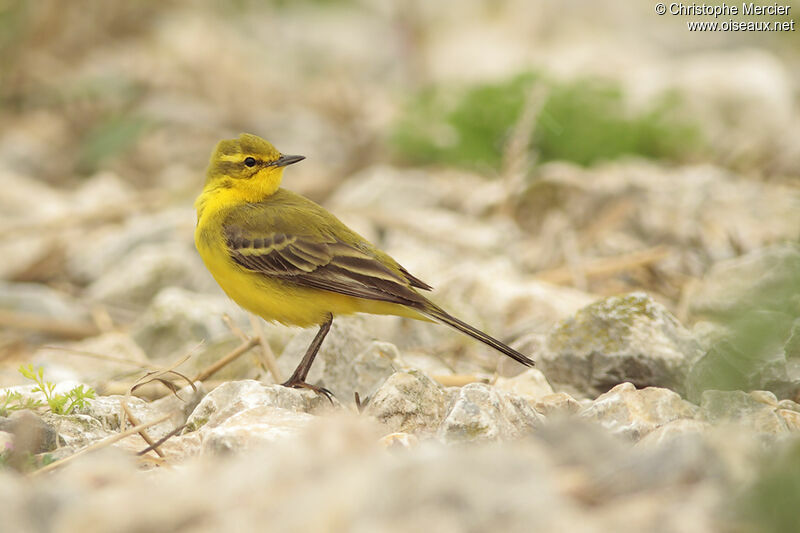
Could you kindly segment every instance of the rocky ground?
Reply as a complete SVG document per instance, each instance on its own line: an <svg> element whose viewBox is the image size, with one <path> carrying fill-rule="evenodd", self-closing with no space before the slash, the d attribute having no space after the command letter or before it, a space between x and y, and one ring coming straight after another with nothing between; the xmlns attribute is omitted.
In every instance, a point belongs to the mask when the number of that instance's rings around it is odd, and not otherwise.
<svg viewBox="0 0 800 533"><path fill-rule="evenodd" d="M367 1L238 6L234 13L180 3L141 2L135 10L98 2L88 20L76 7L51 16L54 2L0 12L16 38L1 43L0 141L0 533L51 531L665 531L794 531L800 495L800 156L797 37L699 35L687 42L682 20L655 17L651 10L621 9L612 1L536 8L523 1L396 4ZM265 323L250 317L221 293L193 248L194 198L201 188L203 167L215 141L242 131L267 135L280 149L309 156L286 173L285 185L318 201L435 287L432 298L454 314L536 359L530 370L443 326L390 317L337 317L308 378L333 392L333 399L275 385L290 375L315 332ZM487 82L532 69L545 72L557 97L561 81L591 76L615 81L628 109L637 110L663 93L681 95L680 113L696 119L703 141L655 154L637 152L591 161L546 156L546 143L581 144L556 106L538 109L554 136L517 134L536 111L537 91L531 91L495 166L448 155L425 163L391 139L409 96L431 84ZM442 140L472 132L438 124Z"/></svg>

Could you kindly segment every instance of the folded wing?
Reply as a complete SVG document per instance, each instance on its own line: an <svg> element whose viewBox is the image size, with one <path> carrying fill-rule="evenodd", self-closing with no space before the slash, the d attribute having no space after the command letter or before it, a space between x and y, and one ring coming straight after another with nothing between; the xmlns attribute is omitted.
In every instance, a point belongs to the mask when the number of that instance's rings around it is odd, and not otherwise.
<svg viewBox="0 0 800 533"><path fill-rule="evenodd" d="M430 289L430 287L408 273L401 267L394 269L385 265L368 251L330 237L290 234L279 232L260 232L234 224L225 225L226 242L231 259L246 269L303 286L324 290L361 298L397 303L423 309L427 300L416 292L413 287Z"/></svg>

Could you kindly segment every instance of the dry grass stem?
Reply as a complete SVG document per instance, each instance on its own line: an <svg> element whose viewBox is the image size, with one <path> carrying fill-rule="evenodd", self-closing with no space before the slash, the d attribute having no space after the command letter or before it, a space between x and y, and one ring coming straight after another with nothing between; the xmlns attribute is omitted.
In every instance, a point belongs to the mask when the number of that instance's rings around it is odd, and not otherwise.
<svg viewBox="0 0 800 533"><path fill-rule="evenodd" d="M282 383L283 381L278 367L277 360L271 348L265 338L261 322L253 315L250 315L250 320L253 330L255 338L258 339L261 350L258 352L264 365L271 374L276 384L277 383Z"/></svg>
<svg viewBox="0 0 800 533"><path fill-rule="evenodd" d="M114 322L105 306L100 305L96 305L91 308L91 316L94 323L101 332L106 332L113 331L114 327Z"/></svg>
<svg viewBox="0 0 800 533"><path fill-rule="evenodd" d="M10 225L0 228L0 239L35 234L46 234L56 232L61 232L75 228L80 228L90 225L95 226L123 220L130 215L142 211L157 211L169 203L162 193L141 193L138 198L132 198L124 202L108 205L81 213L72 213L42 221L28 222Z"/></svg>
<svg viewBox="0 0 800 533"><path fill-rule="evenodd" d="M432 377L443 386L448 387L461 387L471 383L479 382L482 383L486 383L489 381L486 377L470 374L452 374L450 375L433 375Z"/></svg>
<svg viewBox="0 0 800 533"><path fill-rule="evenodd" d="M70 339L80 339L97 335L101 332L94 324L88 323L68 321L26 313L21 313L4 310L0 310L0 327L4 327L12 329L32 331Z"/></svg>
<svg viewBox="0 0 800 533"><path fill-rule="evenodd" d="M44 345L42 349L62 351L70 355L75 355L103 360L133 366L140 369L153 370L161 370L161 367L146 363L108 355L65 347L53 345Z"/></svg>
<svg viewBox="0 0 800 533"><path fill-rule="evenodd" d="M530 147L536 121L544 104L547 94L545 87L541 84L534 84L527 95L522 112L514 127L510 137L504 148L502 167L502 174L505 184L508 198L514 198L523 185L527 170L533 163Z"/></svg>
<svg viewBox="0 0 800 533"><path fill-rule="evenodd" d="M566 264L572 280L572 285L576 288L584 292L588 291L588 280L583 268L584 261L580 251L575 232L571 230L565 232L562 242L562 246Z"/></svg>
<svg viewBox="0 0 800 533"><path fill-rule="evenodd" d="M162 384L177 396L178 387L166 378L166 376L173 375L185 380L193 390L197 390L194 384L194 380L190 380L187 376L175 370L179 366L185 362L191 357L192 353L198 349L203 344L202 340L186 354L174 362L170 367L163 368L149 372L138 380L135 383L129 390L130 395L139 388L151 382L158 382Z"/></svg>
<svg viewBox="0 0 800 533"><path fill-rule="evenodd" d="M609 230L616 227L631 214L636 207L635 201L628 199L614 202L592 218L592 223L584 228L581 229L578 238L578 244L583 247L590 245L598 240L600 236Z"/></svg>
<svg viewBox="0 0 800 533"><path fill-rule="evenodd" d="M152 450L158 451L158 447L165 443L168 440L181 432L186 426L186 424L182 424L171 431L166 435L154 443L151 444L146 448L137 453L138 456L143 456Z"/></svg>
<svg viewBox="0 0 800 533"><path fill-rule="evenodd" d="M156 452L157 455L163 458L165 455L158 447L151 438L146 431L147 430L143 430L138 433L145 441L149 445L149 449L151 449ZM120 403L122 408L131 424L135 426L141 425L141 422L133 414L128 406L126 401L122 400Z"/></svg>
<svg viewBox="0 0 800 533"><path fill-rule="evenodd" d="M131 435L136 434L143 430L167 421L173 414L168 414L160 418L146 423L144 423L136 426L98 442L80 450L74 454L54 462L30 474L35 476L50 472L79 457L87 453L107 447Z"/></svg>
<svg viewBox="0 0 800 533"><path fill-rule="evenodd" d="M249 338L242 329L238 327L227 313L223 313L222 319L225 324L231 331L231 332L243 342L246 342Z"/></svg>
<svg viewBox="0 0 800 533"><path fill-rule="evenodd" d="M195 376L191 381L193 382L204 381L255 346L260 342L257 338L251 338L222 358L213 364L204 369Z"/></svg>
<svg viewBox="0 0 800 533"><path fill-rule="evenodd" d="M658 246L618 256L588 260L580 266L584 276L588 279L607 277L622 272L656 263L669 255L671 251L667 246ZM567 265L559 268L539 272L536 276L537 280L558 284L564 284L573 281L573 273Z"/></svg>

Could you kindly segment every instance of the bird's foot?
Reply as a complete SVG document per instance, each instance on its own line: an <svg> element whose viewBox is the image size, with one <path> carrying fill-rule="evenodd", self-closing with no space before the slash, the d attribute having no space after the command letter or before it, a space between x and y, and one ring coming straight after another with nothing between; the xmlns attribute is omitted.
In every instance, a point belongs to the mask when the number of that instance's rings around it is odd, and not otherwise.
<svg viewBox="0 0 800 533"><path fill-rule="evenodd" d="M326 388L313 385L303 381L298 380L294 380L290 378L290 379L283 383L282 382L282 386L298 389L302 388L307 389L314 391L317 395L324 395L333 405L333 395L331 391Z"/></svg>

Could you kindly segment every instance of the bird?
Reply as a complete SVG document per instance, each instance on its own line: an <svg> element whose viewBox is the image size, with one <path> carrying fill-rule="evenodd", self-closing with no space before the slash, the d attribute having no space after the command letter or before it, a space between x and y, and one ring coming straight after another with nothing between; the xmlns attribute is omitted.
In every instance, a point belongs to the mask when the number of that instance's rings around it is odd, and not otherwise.
<svg viewBox="0 0 800 533"><path fill-rule="evenodd" d="M195 245L205 265L225 293L240 306L270 322L303 327L320 327L294 373L281 385L294 388L307 388L331 398L330 390L306 382L308 373L335 317L356 313L392 315L445 324L470 336L526 366L534 366L534 361L484 332L451 315L424 295L433 288L412 274L391 257L347 226L322 206L280 186L285 168L303 160L304 156L282 154L269 142L253 134L244 133L235 139L220 140L212 152L203 189L195 203L197 214Z"/></svg>

